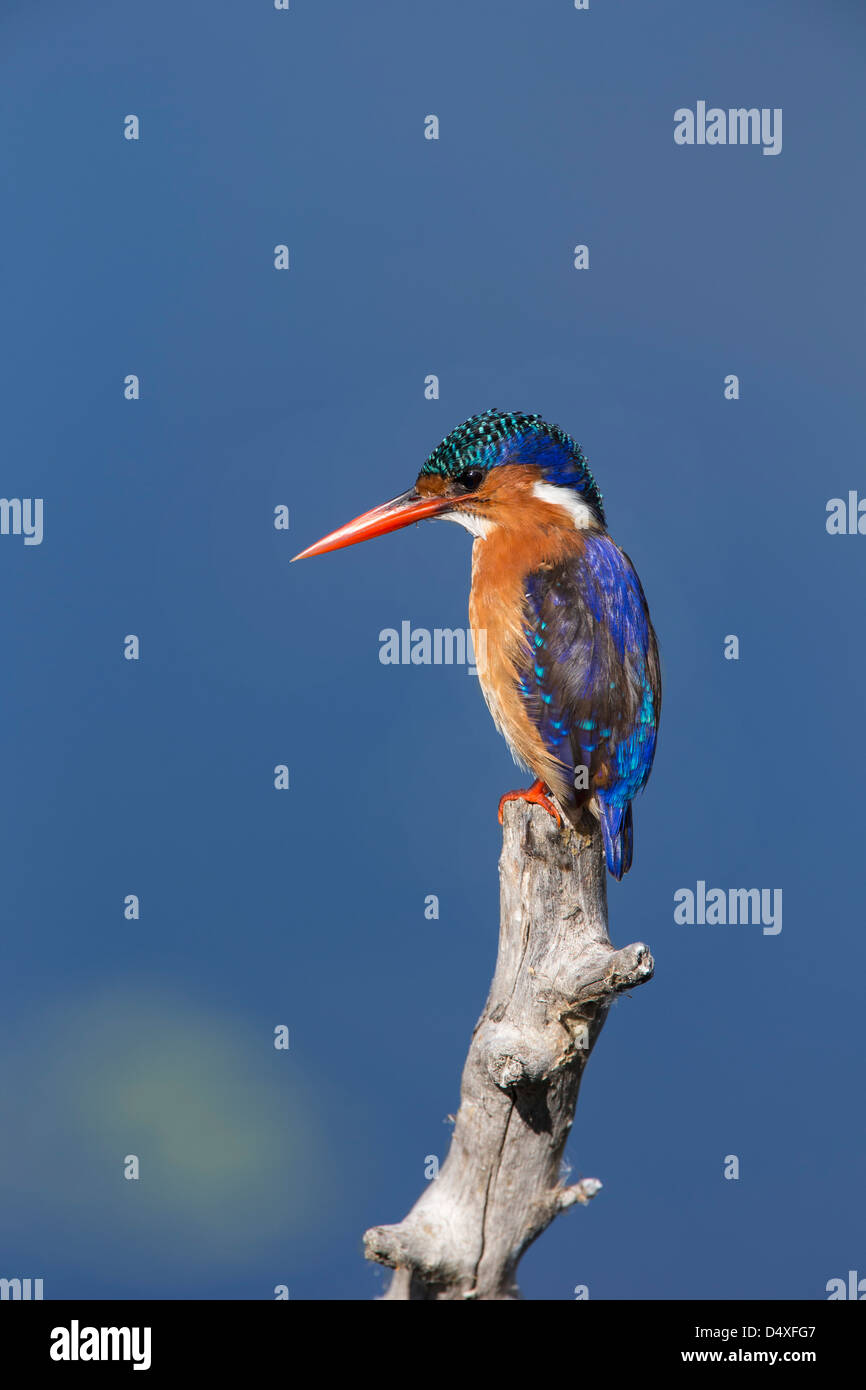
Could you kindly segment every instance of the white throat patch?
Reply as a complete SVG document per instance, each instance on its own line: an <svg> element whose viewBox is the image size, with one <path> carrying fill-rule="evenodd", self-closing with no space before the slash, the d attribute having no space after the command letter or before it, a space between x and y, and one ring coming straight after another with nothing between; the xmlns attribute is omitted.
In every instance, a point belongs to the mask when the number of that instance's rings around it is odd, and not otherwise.
<svg viewBox="0 0 866 1390"><path fill-rule="evenodd" d="M455 511L433 519L451 521L461 525L475 537L482 539L488 536L494 524L489 520L476 514Z"/></svg>

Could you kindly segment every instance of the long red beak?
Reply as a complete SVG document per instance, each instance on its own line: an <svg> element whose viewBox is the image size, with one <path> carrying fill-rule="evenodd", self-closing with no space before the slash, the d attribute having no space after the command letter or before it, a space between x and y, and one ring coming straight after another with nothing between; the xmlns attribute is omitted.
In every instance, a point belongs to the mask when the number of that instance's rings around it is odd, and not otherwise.
<svg viewBox="0 0 866 1390"><path fill-rule="evenodd" d="M323 538L293 557L292 562L338 549L403 528L414 523L440 514L453 505L453 500L440 497L423 497L413 488L394 499L361 515Z"/></svg>

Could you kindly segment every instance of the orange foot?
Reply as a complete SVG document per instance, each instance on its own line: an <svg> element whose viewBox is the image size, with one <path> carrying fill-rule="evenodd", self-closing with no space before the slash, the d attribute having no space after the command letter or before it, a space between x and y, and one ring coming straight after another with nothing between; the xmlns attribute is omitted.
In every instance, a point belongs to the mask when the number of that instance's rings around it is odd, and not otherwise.
<svg viewBox="0 0 866 1390"><path fill-rule="evenodd" d="M506 802L514 800L523 800L529 803L541 806L555 819L558 826L562 824L561 816L550 799L548 794L550 790L542 780L538 778L529 789L506 792L500 799L498 811L499 824L503 824L503 807Z"/></svg>

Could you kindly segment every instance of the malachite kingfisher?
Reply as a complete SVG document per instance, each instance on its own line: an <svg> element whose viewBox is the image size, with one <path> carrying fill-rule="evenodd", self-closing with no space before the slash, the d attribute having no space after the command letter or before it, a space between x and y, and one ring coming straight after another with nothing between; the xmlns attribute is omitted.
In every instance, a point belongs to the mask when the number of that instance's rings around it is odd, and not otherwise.
<svg viewBox="0 0 866 1390"><path fill-rule="evenodd" d="M486 702L516 761L537 777L531 789L503 795L499 808L510 798L542 804L560 824L562 814L575 826L587 807L600 823L608 869L617 880L629 870L633 855L632 801L648 780L655 751L661 699L658 647L643 589L631 561L608 534L601 493L581 449L564 431L535 415L491 409L460 424L427 458L412 489L354 519L293 558L318 555L428 519L446 519L463 525L474 537L469 615L473 632L487 634L476 646L478 674Z"/></svg>

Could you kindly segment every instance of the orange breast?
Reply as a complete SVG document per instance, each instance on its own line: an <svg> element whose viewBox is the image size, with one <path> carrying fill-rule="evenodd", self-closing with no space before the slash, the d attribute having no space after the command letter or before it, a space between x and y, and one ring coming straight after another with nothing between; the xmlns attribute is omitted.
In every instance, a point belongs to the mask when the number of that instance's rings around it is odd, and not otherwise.
<svg viewBox="0 0 866 1390"><path fill-rule="evenodd" d="M513 510L513 516L500 511L487 537L474 541L469 615L475 642L476 660L481 688L495 722L509 744L516 759L559 794L567 793L572 772L546 748L527 714L519 684L521 671L526 669L529 658L525 629L526 615L525 577L546 565L557 563L582 548L582 537L568 518L562 524L551 520L552 508L527 494Z"/></svg>

